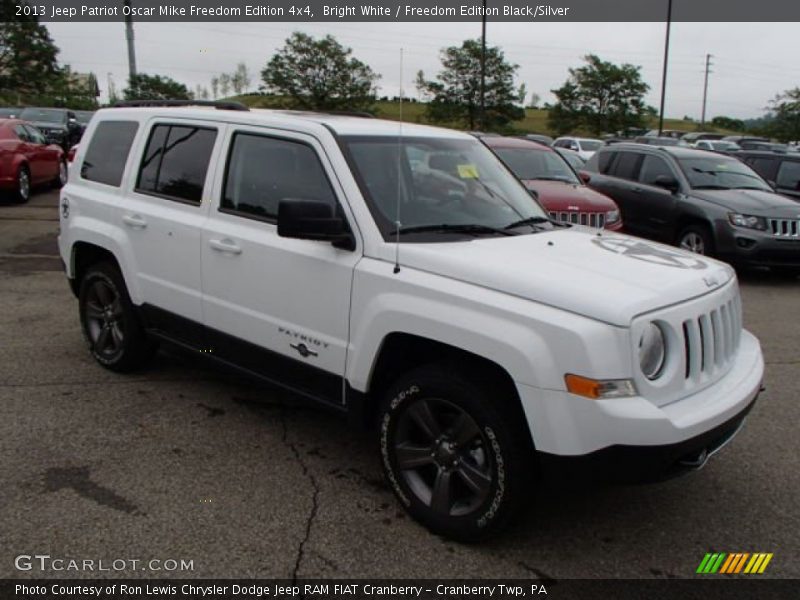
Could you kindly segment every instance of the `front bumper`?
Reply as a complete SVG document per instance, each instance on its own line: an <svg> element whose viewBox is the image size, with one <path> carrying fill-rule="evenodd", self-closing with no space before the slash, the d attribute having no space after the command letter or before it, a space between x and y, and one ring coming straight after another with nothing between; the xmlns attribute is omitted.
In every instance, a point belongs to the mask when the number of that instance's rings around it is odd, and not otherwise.
<svg viewBox="0 0 800 600"><path fill-rule="evenodd" d="M726 224L717 225L717 244L716 253L720 259L733 264L742 266L789 267L800 267L800 238L779 238L766 233L758 231L732 227Z"/></svg>
<svg viewBox="0 0 800 600"><path fill-rule="evenodd" d="M573 395L565 391L545 390L521 384L517 385L536 448L545 460L559 458L581 459L588 464L621 461L619 469L629 468L635 471L657 471L671 467L680 459L690 463L693 452L696 460L703 449L711 452L720 441L738 427L753 404L761 389L764 367L760 346L756 338L746 331L742 331L740 347L728 373L710 387L671 403L659 407L642 397L623 398L610 400L591 400Z"/></svg>

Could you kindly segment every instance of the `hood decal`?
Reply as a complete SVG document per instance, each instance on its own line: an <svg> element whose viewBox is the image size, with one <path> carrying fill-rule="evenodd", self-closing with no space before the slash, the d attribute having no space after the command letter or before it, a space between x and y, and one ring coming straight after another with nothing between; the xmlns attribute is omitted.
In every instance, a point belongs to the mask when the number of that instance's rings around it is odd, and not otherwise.
<svg viewBox="0 0 800 600"><path fill-rule="evenodd" d="M709 265L704 261L688 253L681 251L673 251L660 244L652 244L635 238L602 236L591 240L594 244L603 249L623 256L664 266L685 269L706 269Z"/></svg>

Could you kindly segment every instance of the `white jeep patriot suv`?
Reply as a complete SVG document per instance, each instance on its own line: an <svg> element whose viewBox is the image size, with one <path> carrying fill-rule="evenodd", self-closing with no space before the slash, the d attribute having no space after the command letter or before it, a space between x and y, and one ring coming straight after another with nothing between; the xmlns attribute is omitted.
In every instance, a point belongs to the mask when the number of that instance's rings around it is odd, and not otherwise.
<svg viewBox="0 0 800 600"><path fill-rule="evenodd" d="M574 472L573 464L632 478L654 478L699 468L739 430L761 387L764 363L757 340L742 328L740 300L735 272L723 263L648 241L555 222L481 141L460 132L353 116L247 109L240 105L186 106L131 104L99 111L86 132L61 195L60 250L79 307L81 324L91 352L101 365L120 372L140 367L165 342L328 405L374 427L384 473L401 504L430 530L458 539L477 539L497 530L530 499L530 485L543 471Z"/></svg>

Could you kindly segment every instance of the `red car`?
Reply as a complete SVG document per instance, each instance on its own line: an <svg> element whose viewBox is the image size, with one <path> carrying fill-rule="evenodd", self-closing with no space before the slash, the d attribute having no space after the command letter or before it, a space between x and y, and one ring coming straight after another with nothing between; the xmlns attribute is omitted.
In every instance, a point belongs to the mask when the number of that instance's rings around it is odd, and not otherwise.
<svg viewBox="0 0 800 600"><path fill-rule="evenodd" d="M26 122L15 119L2 119L0 123L0 190L11 193L13 200L22 203L27 202L33 187L43 185L63 186L67 180L67 168L63 151L60 146L48 143L43 134L35 127Z"/></svg>
<svg viewBox="0 0 800 600"><path fill-rule="evenodd" d="M619 209L613 200L587 187L563 158L551 148L531 141L515 138L496 136L490 137L481 137L481 141L495 153L528 189L534 191L538 196L539 201L555 220L616 231L622 229L622 222Z"/></svg>

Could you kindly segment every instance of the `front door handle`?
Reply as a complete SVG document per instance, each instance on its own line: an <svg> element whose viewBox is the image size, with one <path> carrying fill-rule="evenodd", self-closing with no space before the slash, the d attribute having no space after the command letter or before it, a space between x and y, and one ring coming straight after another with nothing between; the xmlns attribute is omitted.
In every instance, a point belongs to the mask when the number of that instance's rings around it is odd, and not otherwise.
<svg viewBox="0 0 800 600"><path fill-rule="evenodd" d="M213 239L209 240L210 247L216 251L236 255L242 254L242 248L229 238L223 239Z"/></svg>
<svg viewBox="0 0 800 600"><path fill-rule="evenodd" d="M134 228L144 229L147 225L146 220L139 215L124 215L122 218L123 222L127 225Z"/></svg>

